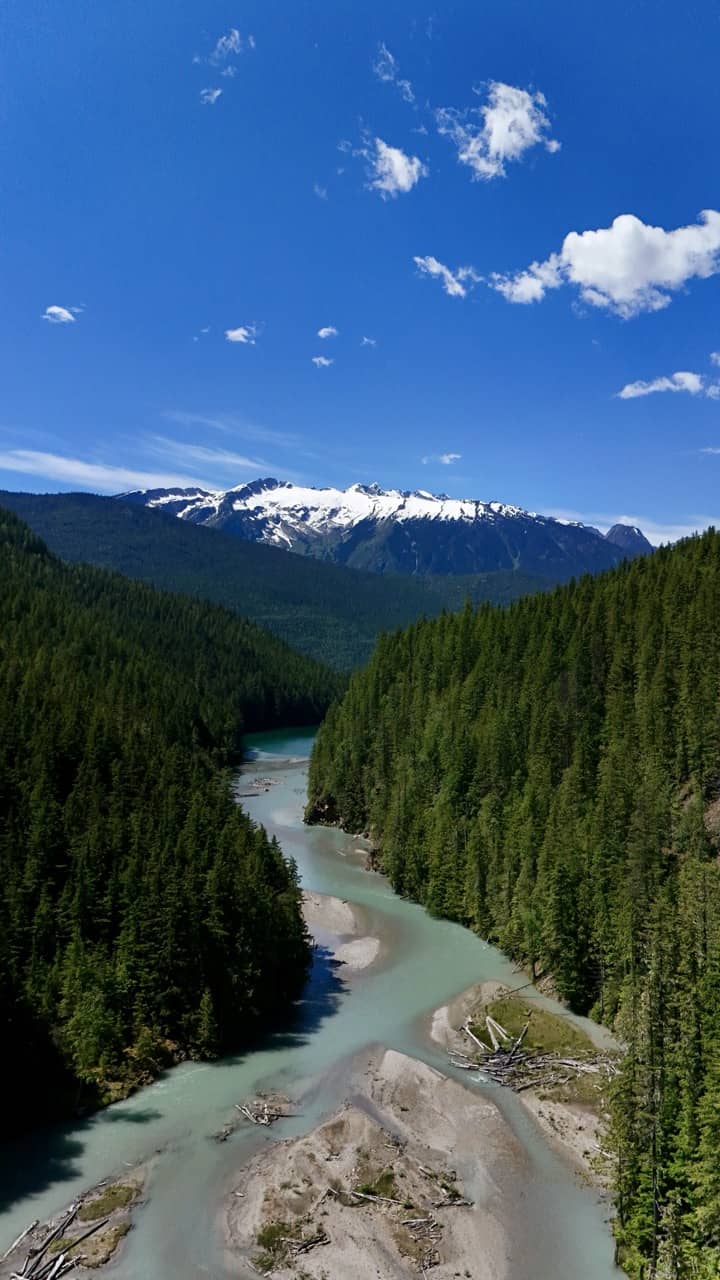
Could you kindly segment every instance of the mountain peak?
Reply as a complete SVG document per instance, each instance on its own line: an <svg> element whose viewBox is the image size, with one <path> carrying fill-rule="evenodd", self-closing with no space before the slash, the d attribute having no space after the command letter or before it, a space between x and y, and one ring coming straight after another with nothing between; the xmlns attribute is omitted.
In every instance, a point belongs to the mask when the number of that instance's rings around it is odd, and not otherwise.
<svg viewBox="0 0 720 1280"><path fill-rule="evenodd" d="M649 541L637 526L621 523L616 523L608 531L605 536L606 540L621 549L624 553L626 558L630 558L651 553L653 549Z"/></svg>

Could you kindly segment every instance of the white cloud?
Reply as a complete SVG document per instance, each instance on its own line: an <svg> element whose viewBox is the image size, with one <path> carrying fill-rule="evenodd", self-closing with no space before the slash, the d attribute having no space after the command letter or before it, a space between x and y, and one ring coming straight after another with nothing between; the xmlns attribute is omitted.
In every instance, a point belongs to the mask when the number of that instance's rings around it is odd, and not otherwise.
<svg viewBox="0 0 720 1280"><path fill-rule="evenodd" d="M529 149L541 143L552 153L560 150L560 143L549 137L550 122L544 110L547 104L542 93L534 93L500 82L491 82L488 87L488 102L480 108L461 111L444 107L436 111L436 122L439 133L451 138L457 149L459 162L468 166L472 171L473 180L488 180L505 175L507 162L520 160Z"/></svg>
<svg viewBox="0 0 720 1280"><path fill-rule="evenodd" d="M229 56L240 54L243 48L242 38L238 29L232 27L227 34L219 38L211 55L209 60L214 63L225 61Z"/></svg>
<svg viewBox="0 0 720 1280"><path fill-rule="evenodd" d="M318 199L327 200L328 194L327 188L316 182L313 185L313 192Z"/></svg>
<svg viewBox="0 0 720 1280"><path fill-rule="evenodd" d="M360 344L363 347L375 347L377 344L377 340L374 338L366 336L362 336Z"/></svg>
<svg viewBox="0 0 720 1280"><path fill-rule="evenodd" d="M165 487L176 485L186 487L197 484L204 487L204 483L184 474L148 472L65 457L50 453L19 449L0 451L0 469L28 475L34 475L95 491L116 493L122 490Z"/></svg>
<svg viewBox="0 0 720 1280"><path fill-rule="evenodd" d="M237 67L233 64L228 64L219 74L224 78L235 78L238 73Z"/></svg>
<svg viewBox="0 0 720 1280"><path fill-rule="evenodd" d="M694 395L704 395L715 400L720 394L720 388L715 384L707 384L703 376L694 372L684 371L678 371L669 376L663 376L650 381L639 380L625 385L617 394L620 399L631 399L664 392L684 392Z"/></svg>
<svg viewBox="0 0 720 1280"><path fill-rule="evenodd" d="M424 466L432 463L438 463L445 466L448 466L461 459L462 455L458 453L450 452L434 455L427 455L422 457L421 461Z"/></svg>
<svg viewBox="0 0 720 1280"><path fill-rule="evenodd" d="M221 88L206 88L200 91L200 102L204 105L214 105L223 92Z"/></svg>
<svg viewBox="0 0 720 1280"><path fill-rule="evenodd" d="M710 358L711 362L716 365L720 365L720 352L710 352Z"/></svg>
<svg viewBox="0 0 720 1280"><path fill-rule="evenodd" d="M406 79L401 79L399 75L399 67L397 61L385 44L381 42L378 46L378 52L373 65L373 70L376 76L383 82L395 84L404 100L411 105L415 103L415 95L411 83Z"/></svg>
<svg viewBox="0 0 720 1280"><path fill-rule="evenodd" d="M338 336L338 329L333 326L327 326L320 328L317 332L317 336L323 339L332 338Z"/></svg>
<svg viewBox="0 0 720 1280"><path fill-rule="evenodd" d="M43 319L53 324L66 324L75 323L77 315L81 309L73 307L69 308L57 305L51 305L46 308L42 316Z"/></svg>
<svg viewBox="0 0 720 1280"><path fill-rule="evenodd" d="M497 290L510 302L525 304L542 300L546 290L558 287L562 282L557 256L553 255L550 259L541 263L535 262L527 269L509 277L493 273L491 280L491 287Z"/></svg>
<svg viewBox="0 0 720 1280"><path fill-rule="evenodd" d="M373 154L368 153L368 167L369 187L380 192L383 198L394 197L401 193L409 193L420 179L428 174L427 168L418 157L406 155L401 149L390 146L379 138L375 138L374 143L375 150Z"/></svg>
<svg viewBox="0 0 720 1280"><path fill-rule="evenodd" d="M225 337L228 342L252 345L255 345L259 332L260 327L256 323L252 323L232 329L225 330Z"/></svg>
<svg viewBox="0 0 720 1280"><path fill-rule="evenodd" d="M634 514L611 514L598 512L582 513L572 510L552 508L543 510L543 514L565 521L578 521L596 528L604 534L616 523L626 524L639 528L653 545L677 541L712 526L718 527L720 516L693 514L686 516L674 523L670 522L657 521L650 517Z"/></svg>
<svg viewBox="0 0 720 1280"><path fill-rule="evenodd" d="M720 447L704 447L699 450L700 454L711 455L720 455Z"/></svg>
<svg viewBox="0 0 720 1280"><path fill-rule="evenodd" d="M312 363L318 368L323 368L331 366L334 362L333 359L320 355L321 356L312 357Z"/></svg>
<svg viewBox="0 0 720 1280"><path fill-rule="evenodd" d="M607 309L627 319L644 311L656 311L669 305L673 291L679 290L694 278L707 278L720 271L720 212L705 209L700 215L697 223L669 230L645 224L633 214L617 216L610 227L566 234L561 251L515 274L493 274L490 285L512 302L525 303L540 301L548 290L567 284L577 287L583 300L593 306Z"/></svg>
<svg viewBox="0 0 720 1280"><path fill-rule="evenodd" d="M459 268L454 272L449 268L432 256L419 257L415 256L413 260L420 272L440 279L444 290L448 295L456 297L465 297L475 284L481 282L482 278L473 268L468 266Z"/></svg>

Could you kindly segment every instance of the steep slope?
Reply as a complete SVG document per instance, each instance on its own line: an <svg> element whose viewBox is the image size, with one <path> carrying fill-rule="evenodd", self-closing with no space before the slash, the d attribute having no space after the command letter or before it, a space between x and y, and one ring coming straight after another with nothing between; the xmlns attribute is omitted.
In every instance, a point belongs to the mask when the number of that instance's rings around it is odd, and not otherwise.
<svg viewBox="0 0 720 1280"><path fill-rule="evenodd" d="M368 660L379 632L406 626L420 616L435 616L445 608L461 608L465 599L505 603L549 585L543 580L512 572L461 577L446 576L421 578L377 575L301 558L280 549L241 540L226 533L180 521L163 511L88 494L35 494L0 492L0 504L12 509L44 539L51 550L64 559L90 563L173 590L214 601L271 630L297 650L346 671Z"/></svg>
<svg viewBox="0 0 720 1280"><path fill-rule="evenodd" d="M517 570L558 582L588 572L597 572L649 549L640 535L621 546L621 534L610 540L588 525L541 516L507 504L453 499L424 492L386 491L375 485L354 485L345 490L303 487L267 478L217 493L196 489L139 491L121 496L126 500L163 509L183 520L222 529L243 539L280 546L297 553L379 573L428 574L464 574Z"/></svg>
<svg viewBox="0 0 720 1280"><path fill-rule="evenodd" d="M311 767L309 814L318 821L339 821L350 830L369 829L380 847L381 863L397 890L497 941L536 974L551 973L558 990L575 1008L615 1022L628 1051L613 1096L612 1150L623 1266L633 1276L715 1277L720 1237L720 1186L717 1173L720 1113L720 533L711 532L609 572L499 610L488 607L425 623L381 641L368 669L353 677L343 703L331 711L318 737Z"/></svg>
<svg viewBox="0 0 720 1280"><path fill-rule="evenodd" d="M164 1064L189 1054L202 1056L237 1045L299 993L308 958L294 869L233 801L229 778L219 770L239 759L242 730L319 719L338 686L338 678L243 620L217 607L165 594L96 569L62 564L14 514L0 510L0 1011L6 1087L12 1100L4 1128L32 1123L77 1101L107 1101L155 1075Z"/></svg>

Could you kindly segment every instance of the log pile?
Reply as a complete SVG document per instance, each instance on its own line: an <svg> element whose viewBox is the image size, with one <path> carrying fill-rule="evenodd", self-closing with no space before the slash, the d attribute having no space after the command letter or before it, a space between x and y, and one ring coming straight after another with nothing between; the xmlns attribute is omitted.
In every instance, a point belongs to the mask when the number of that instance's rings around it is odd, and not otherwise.
<svg viewBox="0 0 720 1280"><path fill-rule="evenodd" d="M79 1245L106 1225L110 1219L107 1217L96 1222L84 1232L66 1241L64 1251L58 1250L49 1254L50 1247L56 1241L61 1239L74 1221L81 1206L79 1203L73 1206L49 1232L39 1241L31 1245L21 1269L11 1272L11 1280L58 1280L82 1264L83 1256L75 1252ZM36 1221L20 1235L3 1257L4 1261L37 1227ZM73 1257L68 1256L72 1250Z"/></svg>
<svg viewBox="0 0 720 1280"><path fill-rule="evenodd" d="M273 1095L261 1095L242 1104L234 1104L237 1111L242 1115L244 1119L256 1125L269 1126L282 1118L292 1118L302 1114L293 1109L292 1101L284 1095L275 1094Z"/></svg>
<svg viewBox="0 0 720 1280"><path fill-rule="evenodd" d="M490 1015L485 1016L485 1025L489 1043L484 1041L466 1021L461 1030L472 1043L475 1049L466 1053L451 1048L448 1052L451 1065L463 1070L479 1071L490 1083L512 1088L516 1093L526 1089L563 1085L583 1074L611 1076L616 1069L609 1057L599 1054L572 1057L549 1051L527 1050L522 1047L530 1025L529 1018L518 1035L514 1038Z"/></svg>

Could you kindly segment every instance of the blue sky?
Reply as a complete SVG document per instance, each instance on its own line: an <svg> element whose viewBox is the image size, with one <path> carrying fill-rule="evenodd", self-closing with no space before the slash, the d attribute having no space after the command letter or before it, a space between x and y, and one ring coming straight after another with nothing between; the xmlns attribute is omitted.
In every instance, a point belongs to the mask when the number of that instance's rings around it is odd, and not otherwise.
<svg viewBox="0 0 720 1280"><path fill-rule="evenodd" d="M720 520L720 185L718 173L720 21L716 4L606 0L602 8L557 0L427 4L358 0L103 0L6 0L0 17L1 279L0 486L16 489L117 491L180 479L224 488L263 475L345 485L357 481L506 501L605 524L618 516L640 522L656 540Z"/></svg>

